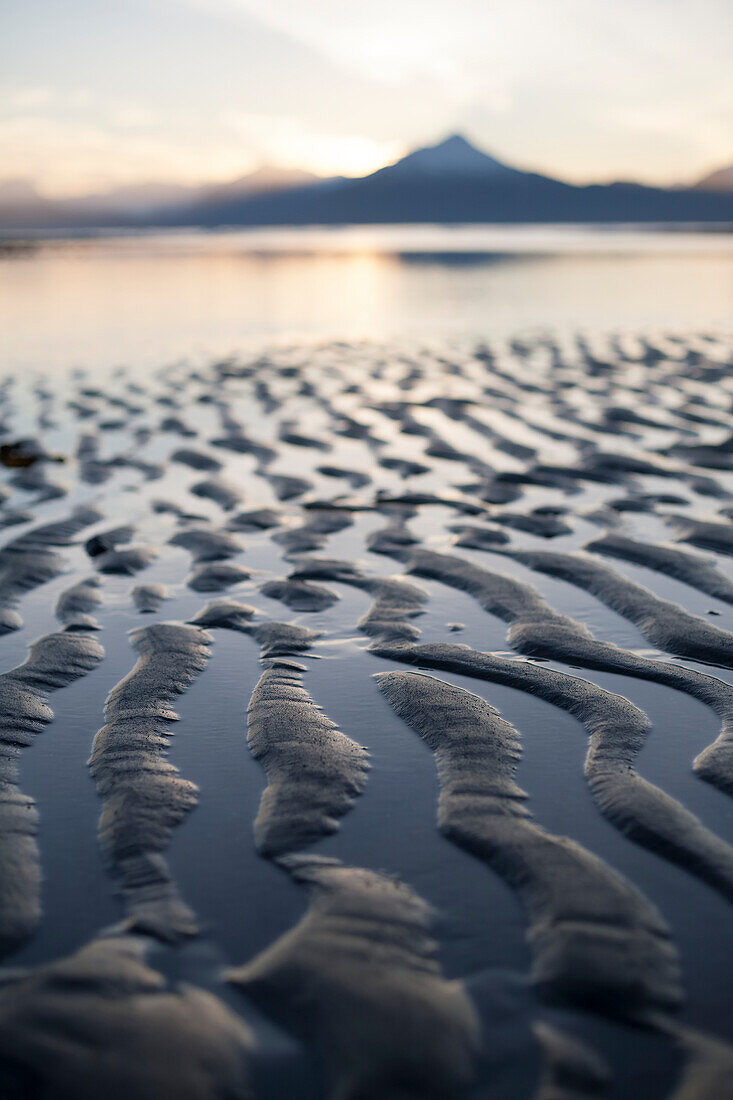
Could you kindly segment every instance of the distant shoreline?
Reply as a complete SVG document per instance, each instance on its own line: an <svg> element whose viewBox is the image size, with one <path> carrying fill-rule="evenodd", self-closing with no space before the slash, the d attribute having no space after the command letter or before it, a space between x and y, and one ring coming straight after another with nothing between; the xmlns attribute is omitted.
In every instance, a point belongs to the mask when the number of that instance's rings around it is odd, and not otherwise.
<svg viewBox="0 0 733 1100"><path fill-rule="evenodd" d="M611 245L609 251L616 252L628 246L654 243L656 249L668 245L676 250L682 242L691 247L704 242L706 252L714 239L723 252L733 245L733 222L628 222L578 223L560 222L518 222L514 223L406 223L275 226L156 226L122 227L110 226L51 229L24 229L0 228L0 253L9 253L41 246L69 243L98 243L121 244L143 241L169 246L183 245L192 241L226 242L234 239L249 251L290 252L297 241L302 252L351 252L365 245L387 253L414 252L419 254L450 252L489 256L499 251L519 252L596 251L598 246Z"/></svg>

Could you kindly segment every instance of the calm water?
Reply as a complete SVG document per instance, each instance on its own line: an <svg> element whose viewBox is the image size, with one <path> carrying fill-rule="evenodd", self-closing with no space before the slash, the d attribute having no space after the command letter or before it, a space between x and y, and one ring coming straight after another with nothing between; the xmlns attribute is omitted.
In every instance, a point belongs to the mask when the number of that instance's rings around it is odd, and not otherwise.
<svg viewBox="0 0 733 1100"><path fill-rule="evenodd" d="M244 231L15 243L0 249L0 322L4 370L151 364L180 357L205 358L267 341L294 338L470 337L538 329L729 331L733 328L733 234L585 229L581 227L479 227L449 228L410 226L322 230Z"/></svg>

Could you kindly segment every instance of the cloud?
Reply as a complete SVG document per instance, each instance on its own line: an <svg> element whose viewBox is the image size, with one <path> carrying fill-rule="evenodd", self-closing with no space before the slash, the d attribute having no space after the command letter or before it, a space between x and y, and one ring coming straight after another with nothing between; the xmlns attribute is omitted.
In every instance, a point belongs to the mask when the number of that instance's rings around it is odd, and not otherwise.
<svg viewBox="0 0 733 1100"><path fill-rule="evenodd" d="M366 171L399 154L405 146L427 142L460 127L502 158L580 180L621 175L657 180L688 178L712 163L733 160L733 69L728 58L733 9L723 0L552 0L351 0L115 0L114 5L85 0L24 0L3 12L0 63L4 92L0 99L0 162L8 174L38 172L48 187L84 186L101 177L127 179L135 164L147 173L213 179L243 173L259 162L304 166L323 173Z"/></svg>
<svg viewBox="0 0 733 1100"><path fill-rule="evenodd" d="M12 88L4 90L2 98L9 108L19 111L34 109L49 103L53 97L53 88L39 86Z"/></svg>

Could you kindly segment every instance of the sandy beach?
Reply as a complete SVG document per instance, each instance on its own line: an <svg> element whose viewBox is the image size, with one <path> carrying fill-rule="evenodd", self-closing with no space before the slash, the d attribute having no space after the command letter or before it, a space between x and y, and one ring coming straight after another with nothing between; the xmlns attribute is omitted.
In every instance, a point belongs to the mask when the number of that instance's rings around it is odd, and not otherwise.
<svg viewBox="0 0 733 1100"><path fill-rule="evenodd" d="M0 885L0 1079L3 1095L81 1098L441 1098L566 1100L599 1096L721 1100L733 1073L730 980L733 794L733 344L721 336L670 334L431 343L354 341L276 346L194 367L179 363L145 373L18 375L2 384L2 606Z"/></svg>

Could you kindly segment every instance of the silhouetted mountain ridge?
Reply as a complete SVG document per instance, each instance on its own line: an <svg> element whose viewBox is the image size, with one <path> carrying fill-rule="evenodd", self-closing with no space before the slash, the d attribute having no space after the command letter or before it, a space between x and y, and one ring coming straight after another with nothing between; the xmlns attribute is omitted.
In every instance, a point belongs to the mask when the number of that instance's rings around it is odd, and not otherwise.
<svg viewBox="0 0 733 1100"><path fill-rule="evenodd" d="M454 134L439 143L413 151L396 162L361 178L315 179L292 173L284 180L266 174L253 186L243 186L250 177L232 184L197 190L188 202L168 204L134 217L122 211L95 224L138 226L287 226L351 224L458 223L733 223L733 193L699 187L664 189L631 182L578 186L542 174L515 168L476 148L460 134ZM58 217L60 225L93 225L99 211L45 203L41 227Z"/></svg>
<svg viewBox="0 0 733 1100"><path fill-rule="evenodd" d="M414 177L420 175L445 176L468 175L493 175L517 171L471 144L465 137L459 134L454 134L435 145L418 149L408 154L395 163L379 170L372 175L388 174Z"/></svg>
<svg viewBox="0 0 733 1100"><path fill-rule="evenodd" d="M190 225L307 225L417 223L519 223L536 222L595 223L674 222L733 222L733 196L690 189L665 189L624 182L578 186L534 172L514 168L475 148L460 135L453 135L438 144L412 152L399 161L362 178L324 181L278 195L262 194L243 201L199 205L184 213Z"/></svg>
<svg viewBox="0 0 733 1100"><path fill-rule="evenodd" d="M733 192L733 163L708 174L698 181L695 186L698 189L713 191Z"/></svg>

